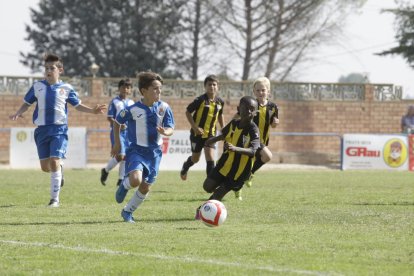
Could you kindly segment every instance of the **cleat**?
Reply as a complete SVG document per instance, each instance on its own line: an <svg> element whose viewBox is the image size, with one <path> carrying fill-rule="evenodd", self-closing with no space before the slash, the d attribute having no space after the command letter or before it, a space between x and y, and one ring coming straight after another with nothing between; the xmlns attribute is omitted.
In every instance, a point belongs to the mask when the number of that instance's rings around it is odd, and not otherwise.
<svg viewBox="0 0 414 276"><path fill-rule="evenodd" d="M242 195L241 189L237 191L235 191L235 198L241 201L243 200L242 197L241 193Z"/></svg>
<svg viewBox="0 0 414 276"><path fill-rule="evenodd" d="M122 203L124 200L128 192L127 188L126 190L124 186L125 185L119 185L117 190L116 193L115 198L118 203Z"/></svg>
<svg viewBox="0 0 414 276"><path fill-rule="evenodd" d="M55 208L59 207L59 202L55 199L51 199L48 205L49 208Z"/></svg>
<svg viewBox="0 0 414 276"><path fill-rule="evenodd" d="M188 170L186 170L185 171L184 166L180 172L180 176L183 181L185 181L187 178L187 174Z"/></svg>
<svg viewBox="0 0 414 276"><path fill-rule="evenodd" d="M64 185L65 179L64 178L64 174L63 165L62 164L60 165L61 169L61 173L62 177L60 187L63 187Z"/></svg>
<svg viewBox="0 0 414 276"><path fill-rule="evenodd" d="M102 168L101 171L101 179L100 177L101 184L105 186L106 185L106 181L108 177L109 173L107 172L106 172L105 168Z"/></svg>
<svg viewBox="0 0 414 276"><path fill-rule="evenodd" d="M199 207L196 209L195 220L200 220L201 219L200 216L200 207L202 206Z"/></svg>
<svg viewBox="0 0 414 276"><path fill-rule="evenodd" d="M116 185L119 186L122 184L123 179L119 179Z"/></svg>
<svg viewBox="0 0 414 276"><path fill-rule="evenodd" d="M128 212L123 209L122 208L121 215L125 222L131 223L135 223L135 221L134 217L133 217L131 212Z"/></svg>
<svg viewBox="0 0 414 276"><path fill-rule="evenodd" d="M254 176L252 173L248 180L244 183L246 186L250 188L251 187L253 183L252 182Z"/></svg>
<svg viewBox="0 0 414 276"><path fill-rule="evenodd" d="M184 169L186 168L184 167L186 163L187 162L184 162L182 168L180 172L180 177L184 182L187 178L188 169Z"/></svg>

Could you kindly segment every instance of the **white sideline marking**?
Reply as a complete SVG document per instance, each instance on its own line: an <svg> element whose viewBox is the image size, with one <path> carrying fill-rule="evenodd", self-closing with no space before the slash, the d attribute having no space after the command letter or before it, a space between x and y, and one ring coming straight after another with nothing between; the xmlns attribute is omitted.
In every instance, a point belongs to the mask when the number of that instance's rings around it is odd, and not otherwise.
<svg viewBox="0 0 414 276"><path fill-rule="evenodd" d="M316 271L300 270L285 268L279 268L271 266L261 266L247 265L236 262L226 262L217 260L207 259L197 259L197 258L182 256L184 257L176 257L163 255L153 254L142 254L122 251L118 251L107 249L95 249L78 246L74 247L66 246L58 244L51 244L39 242L27 242L8 240L0 240L0 243L7 244L22 246L43 247L48 248L69 250L71 251L93 253L100 253L112 255L120 255L140 257L147 257L164 260L170 260L194 263L211 264L223 266L243 268L251 270L259 270L273 272L283 272L300 274L307 275L341 275L341 274L330 272L320 272Z"/></svg>

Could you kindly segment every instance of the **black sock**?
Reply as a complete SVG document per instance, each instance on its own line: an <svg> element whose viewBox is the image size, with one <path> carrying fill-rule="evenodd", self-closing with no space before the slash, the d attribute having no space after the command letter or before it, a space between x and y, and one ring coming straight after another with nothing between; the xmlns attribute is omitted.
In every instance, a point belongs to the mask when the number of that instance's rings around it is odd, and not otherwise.
<svg viewBox="0 0 414 276"><path fill-rule="evenodd" d="M191 156L184 162L183 167L183 171L187 172L188 171L190 167L194 165L193 161L191 160Z"/></svg>
<svg viewBox="0 0 414 276"><path fill-rule="evenodd" d="M251 173L254 174L258 169L264 165L264 164L261 159L256 159L253 166Z"/></svg>
<svg viewBox="0 0 414 276"><path fill-rule="evenodd" d="M214 161L208 161L205 163L207 163L206 168L206 172L208 176L209 174L214 167L215 163L214 165Z"/></svg>
<svg viewBox="0 0 414 276"><path fill-rule="evenodd" d="M216 189L210 197L209 199L213 199L221 201L223 198L230 190L225 187L225 185L221 185L216 188Z"/></svg>

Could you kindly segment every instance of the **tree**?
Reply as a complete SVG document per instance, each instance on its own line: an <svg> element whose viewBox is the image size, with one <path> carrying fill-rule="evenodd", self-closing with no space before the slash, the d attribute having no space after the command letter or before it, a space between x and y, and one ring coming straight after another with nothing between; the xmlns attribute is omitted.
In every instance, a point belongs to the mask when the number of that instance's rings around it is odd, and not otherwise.
<svg viewBox="0 0 414 276"><path fill-rule="evenodd" d="M33 72L38 72L42 70L43 62L41 56L47 52L52 52L61 56L64 60L66 76L90 75L89 67L93 61L100 66L100 75L107 76L135 76L137 71L150 69L171 77L177 77L180 73L169 70L169 61L181 52L174 40L174 33L180 28L178 23L180 16L178 10L185 1L139 0L117 1L107 0L93 1L71 0L44 0L39 2L39 11L31 9L32 26L26 26L27 39L33 43L34 51L27 53L20 53L22 58L21 62L30 67Z"/></svg>
<svg viewBox="0 0 414 276"><path fill-rule="evenodd" d="M339 83L370 83L369 79L367 75L368 74L360 73L351 73L345 76L341 76L338 80Z"/></svg>
<svg viewBox="0 0 414 276"><path fill-rule="evenodd" d="M379 53L377 54L382 56L387 55L401 55L407 61L410 66L414 68L414 4L404 1L398 1L399 7L398 9L388 10L383 11L386 12L390 12L394 14L396 18L395 19L397 30L395 37L398 42L398 46L392 48Z"/></svg>
<svg viewBox="0 0 414 276"><path fill-rule="evenodd" d="M233 54L228 54L225 62L234 64L233 68L242 68L241 77L245 81L253 75L262 75L283 81L289 77L293 68L306 59L314 49L331 38L343 26L342 22L351 11L361 7L366 0L352 1L328 0L211 0L209 8L213 9L223 20L221 31L222 40L225 45L219 48L227 48L228 53L230 48Z"/></svg>

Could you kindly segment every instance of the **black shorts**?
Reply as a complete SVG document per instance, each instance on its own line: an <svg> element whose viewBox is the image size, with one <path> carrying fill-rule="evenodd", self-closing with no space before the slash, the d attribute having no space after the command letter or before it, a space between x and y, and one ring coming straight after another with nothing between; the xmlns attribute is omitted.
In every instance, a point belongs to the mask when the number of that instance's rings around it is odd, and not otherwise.
<svg viewBox="0 0 414 276"><path fill-rule="evenodd" d="M191 152L196 153L200 153L205 146L205 143L208 138L203 138L200 136L196 136L190 135L191 148ZM215 149L215 144L213 144L208 147ZM210 135L209 139L211 137Z"/></svg>
<svg viewBox="0 0 414 276"><path fill-rule="evenodd" d="M214 168L209 174L208 177L209 178L213 180L217 183L218 183L218 186L224 185L228 191L229 190L238 191L243 187L244 183L245 180L234 180L222 175L219 171Z"/></svg>

